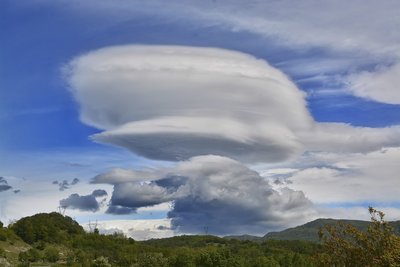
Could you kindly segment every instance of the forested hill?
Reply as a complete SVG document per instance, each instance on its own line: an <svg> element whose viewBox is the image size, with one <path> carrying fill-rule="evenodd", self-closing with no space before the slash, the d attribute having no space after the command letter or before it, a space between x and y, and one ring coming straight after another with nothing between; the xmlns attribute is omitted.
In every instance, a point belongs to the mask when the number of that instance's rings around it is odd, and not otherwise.
<svg viewBox="0 0 400 267"><path fill-rule="evenodd" d="M262 242L266 240L300 240L318 243L320 241L318 236L318 232L321 227L328 225L332 225L336 224L340 222L352 225L353 226L362 231L366 231L371 222L370 221L354 220L323 219L318 219L296 227L290 228L277 232L268 232L265 236L261 237L249 235L226 236L225 239L235 239L244 241L245 240L249 241ZM394 230L397 235L400 235L400 221L393 221L388 223Z"/></svg>
<svg viewBox="0 0 400 267"><path fill-rule="evenodd" d="M24 218L5 228L0 223L0 266L54 266L97 267L101 266L136 267L182 267L186 266L217 267L288 266L304 267L314 266L314 254L319 252L322 246L310 242L298 241L281 241L269 240L263 243L247 241L230 240L214 236L181 236L163 239L158 239L139 242L117 233L110 235L102 235L97 232L91 233L86 233L79 224L69 217L54 213L47 214L43 213Z"/></svg>
<svg viewBox="0 0 400 267"><path fill-rule="evenodd" d="M268 233L263 237L259 240L277 239L275 240L301 240L315 242L319 242L318 232L320 228L326 225L331 225L336 224L340 222L352 225L358 229L364 231L366 231L371 222L367 221L355 220L347 220L325 219L318 219L307 223L303 225L292 228L287 229L279 232L272 232ZM393 227L395 233L400 235L400 221L393 221L388 224Z"/></svg>
<svg viewBox="0 0 400 267"><path fill-rule="evenodd" d="M97 230L93 233L86 233L79 224L69 217L56 213L43 213L23 218L5 228L0 222L0 266L67 266L84 267L99 266L144 267L203 266L241 267L272 266L276 267L283 266L309 267L321 265L315 264L316 256L322 251L323 246L314 241L318 241L317 231L323 226L329 224L336 224L338 220L326 219L320 219L276 233L270 233L263 237L258 237L247 236L224 238L209 235L195 236L182 236L144 241L136 241L121 234L105 235L99 234ZM351 224L362 230L366 230L370 222L342 220L342 222ZM389 224L399 233L400 227L400 220ZM253 240L238 240L238 238L245 239Z"/></svg>

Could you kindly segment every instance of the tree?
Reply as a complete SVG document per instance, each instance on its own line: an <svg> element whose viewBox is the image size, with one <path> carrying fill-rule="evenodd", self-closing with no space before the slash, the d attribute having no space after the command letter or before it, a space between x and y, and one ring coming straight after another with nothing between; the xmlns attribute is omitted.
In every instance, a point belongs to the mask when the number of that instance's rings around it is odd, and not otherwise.
<svg viewBox="0 0 400 267"><path fill-rule="evenodd" d="M45 259L50 262L56 262L60 259L59 252L56 248L50 247L45 249Z"/></svg>
<svg viewBox="0 0 400 267"><path fill-rule="evenodd" d="M324 252L318 255L317 260L320 266L333 266L337 267L352 266L356 267L391 266L400 266L400 237L394 234L393 228L384 219L384 213L369 207L369 212L371 216L371 223L366 232L361 231L351 225L340 222L335 225L328 225L322 228L318 233L323 244Z"/></svg>
<svg viewBox="0 0 400 267"><path fill-rule="evenodd" d="M20 252L18 258L20 262L36 262L42 259L40 252L36 249L34 248L32 248L27 251L24 251Z"/></svg>

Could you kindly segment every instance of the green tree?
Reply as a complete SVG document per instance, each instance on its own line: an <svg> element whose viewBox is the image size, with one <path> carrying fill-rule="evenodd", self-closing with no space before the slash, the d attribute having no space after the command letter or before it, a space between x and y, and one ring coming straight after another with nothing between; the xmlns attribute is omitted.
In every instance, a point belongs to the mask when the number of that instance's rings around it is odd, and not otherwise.
<svg viewBox="0 0 400 267"><path fill-rule="evenodd" d="M27 243L32 244L38 241L43 241L53 243L61 243L67 240L76 235L85 233L84 232L83 228L75 221L71 218L54 212L52 213L44 213L38 214L28 217L23 218L12 224L9 228L14 231L17 235Z"/></svg>
<svg viewBox="0 0 400 267"><path fill-rule="evenodd" d="M47 247L45 251L45 259L50 262L56 262L60 259L59 252L56 248L51 247Z"/></svg>
<svg viewBox="0 0 400 267"><path fill-rule="evenodd" d="M138 255L137 262L132 266L143 267L167 267L168 265L168 259L161 253L142 253Z"/></svg>
<svg viewBox="0 0 400 267"><path fill-rule="evenodd" d="M320 266L331 266L340 267L351 266L355 267L396 266L400 266L400 237L394 234L393 228L384 220L384 213L376 210L370 207L369 212L371 215L371 223L366 232L361 231L351 225L340 222L335 225L328 225L322 228L319 233L325 251L317 256L317 260Z"/></svg>
<svg viewBox="0 0 400 267"><path fill-rule="evenodd" d="M23 263L30 262L36 262L43 259L40 253L37 249L33 248L32 248L27 251L21 252L20 252L18 257L19 261Z"/></svg>

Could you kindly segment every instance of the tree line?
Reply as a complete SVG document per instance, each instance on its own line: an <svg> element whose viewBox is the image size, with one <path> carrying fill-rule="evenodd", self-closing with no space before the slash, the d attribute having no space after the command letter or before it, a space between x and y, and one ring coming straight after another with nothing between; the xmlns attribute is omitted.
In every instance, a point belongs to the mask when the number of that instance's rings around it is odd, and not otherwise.
<svg viewBox="0 0 400 267"><path fill-rule="evenodd" d="M13 257L1 247L13 243L22 242L28 246L19 252L15 262L20 266L29 266L33 263L46 263L52 266L72 266L89 267L93 266L166 267L193 267L197 266L206 267L268 267L292 267L333 266L337 267L354 266L400 266L400 240L385 220L383 213L370 208L371 218L371 223L367 231L361 231L352 226L340 223L323 227L320 231L321 243L316 243L297 240L265 240L261 242L245 241L221 238L209 235L195 236L180 236L169 238L144 241L136 241L121 234L103 235L97 232L91 233L86 233L80 225L69 217L56 213L45 213L23 218L5 228L0 224L0 258Z"/></svg>

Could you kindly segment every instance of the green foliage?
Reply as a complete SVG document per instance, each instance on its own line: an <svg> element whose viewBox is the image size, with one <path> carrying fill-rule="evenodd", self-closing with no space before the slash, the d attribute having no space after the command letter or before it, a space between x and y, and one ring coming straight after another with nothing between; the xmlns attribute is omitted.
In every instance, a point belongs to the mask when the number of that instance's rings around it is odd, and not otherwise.
<svg viewBox="0 0 400 267"><path fill-rule="evenodd" d="M313 254L320 249L320 245L313 243L301 241L291 241L269 240L263 242L243 241L232 239L226 239L208 235L198 236L180 236L169 238L144 241L136 241L131 238L127 238L122 234L104 235L97 233L85 233L78 224L71 219L57 214L39 214L31 217L24 218L13 224L8 231L15 232L27 242L31 244L31 249L19 253L19 263L25 266L37 264L53 266L70 266L81 267L104 266L133 267L144 267L148 266L155 267L193 267L197 266L206 267L274 267L289 266L300 267L304 266L313 267Z"/></svg>
<svg viewBox="0 0 400 267"><path fill-rule="evenodd" d="M2 230L4 229L0 229L0 241L6 241L7 239L7 235L5 231Z"/></svg>
<svg viewBox="0 0 400 267"><path fill-rule="evenodd" d="M361 231L366 231L370 223L368 221L352 220L346 220L324 219L318 219L307 223L293 228L286 229L282 231L278 232L271 232L262 237L260 241L273 239L278 240L301 240L315 242L319 244L320 240L318 235L319 229L327 225L331 225L339 223L349 224ZM389 222L389 225L393 227L396 234L400 235L400 221L395 221L393 222ZM243 236L238 238L244 238Z"/></svg>
<svg viewBox="0 0 400 267"><path fill-rule="evenodd" d="M60 258L59 252L56 248L52 247L49 247L45 249L44 254L44 258L49 262L57 262Z"/></svg>
<svg viewBox="0 0 400 267"><path fill-rule="evenodd" d="M107 258L101 256L101 257L98 258L94 260L91 266L94 267L109 267L113 266L109 263Z"/></svg>
<svg viewBox="0 0 400 267"><path fill-rule="evenodd" d="M168 258L167 258L161 253L154 252L152 253L144 253L138 254L135 265L134 263L133 266L136 267L162 267L166 267L170 266L168 262Z"/></svg>
<svg viewBox="0 0 400 267"><path fill-rule="evenodd" d="M51 243L61 243L70 238L71 236L84 233L83 228L76 222L69 217L54 212L47 214L43 213L28 217L23 218L18 221L10 226L10 227L21 239L30 244L32 244L38 241L43 241Z"/></svg>
<svg viewBox="0 0 400 267"><path fill-rule="evenodd" d="M13 242L19 239L12 230L11 230L7 228L0 228L0 241L6 241Z"/></svg>
<svg viewBox="0 0 400 267"><path fill-rule="evenodd" d="M27 251L20 252L18 257L20 262L24 263L29 262L36 262L42 259L42 255L41 254L37 249L32 248Z"/></svg>
<svg viewBox="0 0 400 267"><path fill-rule="evenodd" d="M6 256L5 251L4 249L0 247L0 257L5 257Z"/></svg>
<svg viewBox="0 0 400 267"><path fill-rule="evenodd" d="M344 266L364 267L383 266L400 266L400 237L394 234L394 230L384 219L384 213L376 210L370 207L369 211L371 215L371 222L366 231L361 231L351 225L342 223L327 226L321 229L319 234L324 246L324 252L318 255L318 261L320 266L335 266L339 267Z"/></svg>
<svg viewBox="0 0 400 267"><path fill-rule="evenodd" d="M34 247L39 250L44 250L46 247L46 243L42 240L39 241L34 244Z"/></svg>

